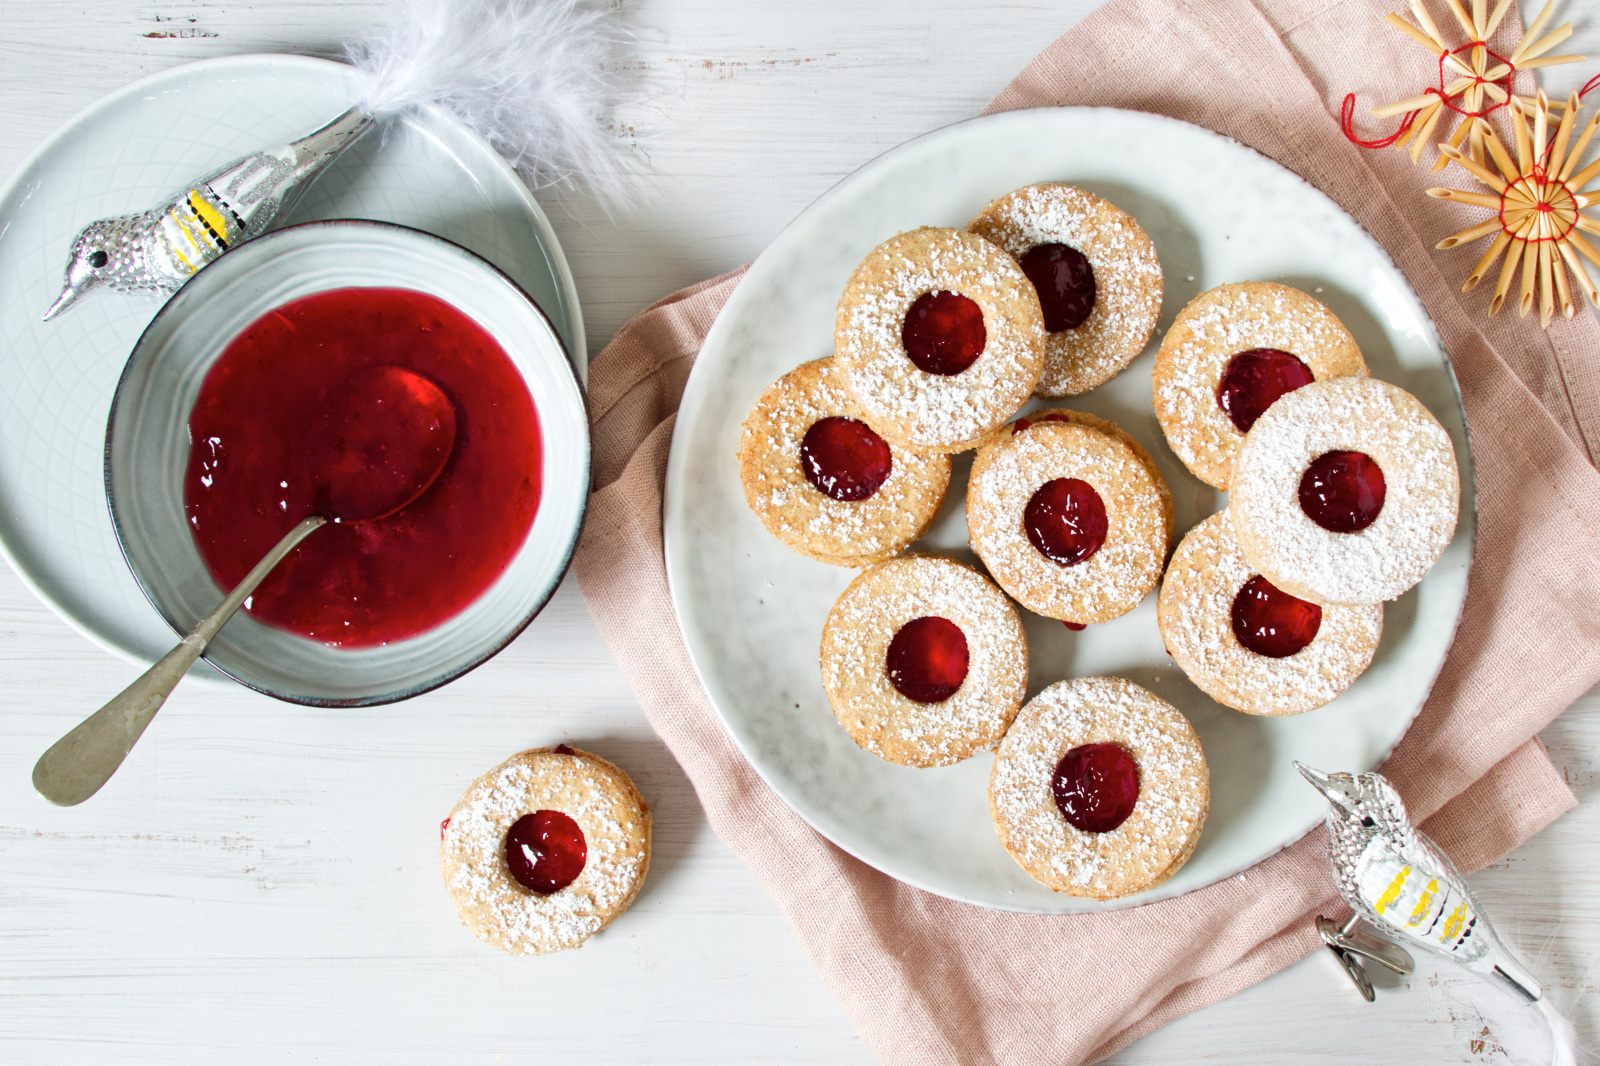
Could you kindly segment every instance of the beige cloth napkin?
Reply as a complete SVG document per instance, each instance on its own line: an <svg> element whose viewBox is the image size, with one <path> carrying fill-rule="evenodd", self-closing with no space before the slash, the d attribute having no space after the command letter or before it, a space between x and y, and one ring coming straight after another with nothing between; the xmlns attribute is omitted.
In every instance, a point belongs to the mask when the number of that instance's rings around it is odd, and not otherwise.
<svg viewBox="0 0 1600 1066"><path fill-rule="evenodd" d="M1341 203L1385 246L1429 306L1461 379L1477 463L1480 531L1465 618L1430 701L1386 768L1425 827L1469 870L1483 866L1550 822L1575 801L1533 735L1600 678L1600 475L1591 464L1600 445L1600 328L1588 310L1544 334L1532 319L1482 319L1487 293L1455 293L1477 252L1436 255L1430 245L1476 218L1420 194L1437 181L1393 151L1363 151L1344 140L1335 122L1343 92L1360 91L1361 109L1419 92L1437 73L1432 59L1380 22L1388 0L1115 0L1044 51L997 99L990 110L1058 104L1110 105L1164 113L1224 132L1289 166ZM1049 918L988 911L909 888L851 858L814 832L762 782L726 735L691 669L671 606L661 558L661 487L675 409L701 340L738 280L735 273L686 289L639 314L595 361L591 373L597 485L575 572L594 617L653 724L694 783L712 826L769 890L869 1046L884 1063L1074 1063L1104 1055L1179 1015L1234 993L1314 950L1311 917L1336 905L1320 830L1240 876L1160 904L1104 914Z"/></svg>

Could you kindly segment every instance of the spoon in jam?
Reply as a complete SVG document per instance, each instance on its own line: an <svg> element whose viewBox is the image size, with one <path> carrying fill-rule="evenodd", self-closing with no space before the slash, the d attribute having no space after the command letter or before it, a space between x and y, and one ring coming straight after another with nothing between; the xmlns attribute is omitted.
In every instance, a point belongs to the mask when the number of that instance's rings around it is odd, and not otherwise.
<svg viewBox="0 0 1600 1066"><path fill-rule="evenodd" d="M302 449L302 461L313 482L317 512L301 521L278 542L210 614L200 621L170 653L44 753L33 770L33 786L47 800L61 806L77 805L95 794L118 768L162 704L212 640L256 588L303 539L330 522L373 522L404 509L432 486L450 457L457 435L456 413L449 397L431 380L402 366L380 365L357 372L317 412Z"/></svg>

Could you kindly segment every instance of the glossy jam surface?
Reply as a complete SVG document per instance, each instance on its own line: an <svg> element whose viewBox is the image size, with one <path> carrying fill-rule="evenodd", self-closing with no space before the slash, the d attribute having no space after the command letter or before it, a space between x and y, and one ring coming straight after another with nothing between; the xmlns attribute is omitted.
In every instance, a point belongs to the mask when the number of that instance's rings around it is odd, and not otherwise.
<svg viewBox="0 0 1600 1066"><path fill-rule="evenodd" d="M1068 630L1076 632L1084 631L1087 627L1085 623L1080 623L1067 620L1063 620L1063 624Z"/></svg>
<svg viewBox="0 0 1600 1066"><path fill-rule="evenodd" d="M912 362L926 373L948 376L958 374L970 367L983 352L987 337L981 309L972 299L954 292L943 290L922 294L906 313L902 329L902 342Z"/></svg>
<svg viewBox="0 0 1600 1066"><path fill-rule="evenodd" d="M1117 743L1094 743L1077 747L1067 752L1058 763L1052 779L1052 796L1067 822L1083 832L1102 833L1117 829L1133 811L1139 794L1139 777L1137 765L1129 752Z"/></svg>
<svg viewBox="0 0 1600 1066"><path fill-rule="evenodd" d="M1239 643L1254 653L1274 658L1283 658L1293 655L1310 644L1318 634L1322 614L1321 607L1290 595L1278 589L1260 575L1255 575L1237 592L1231 608L1232 629Z"/></svg>
<svg viewBox="0 0 1600 1066"><path fill-rule="evenodd" d="M1313 382L1314 378L1308 366L1294 355L1276 349L1256 348L1237 353L1227 364L1217 390L1217 404L1240 432L1248 432L1258 418L1280 397Z"/></svg>
<svg viewBox="0 0 1600 1066"><path fill-rule="evenodd" d="M549 895L570 885L583 871L587 856L586 840L580 826L568 814L551 810L540 810L519 818L506 833L505 854L508 867L514 879L525 888L543 895Z"/></svg>
<svg viewBox="0 0 1600 1066"><path fill-rule="evenodd" d="M1108 529L1107 514L1102 499L1093 487L1081 479L1059 478L1046 483L1035 492L1024 510L1024 528L1031 543L1043 555L1062 566L1072 566L1089 559L1104 543Z"/></svg>
<svg viewBox="0 0 1600 1066"><path fill-rule="evenodd" d="M1386 484L1381 468L1369 455L1353 451L1336 451L1323 454L1313 461L1303 475L1298 490L1299 502L1304 513L1322 528L1338 533L1358 532L1370 526L1382 510L1386 495Z"/></svg>
<svg viewBox="0 0 1600 1066"><path fill-rule="evenodd" d="M891 451L887 443L864 422L852 418L835 416L822 419L813 424L804 435L800 449L800 460L803 473L810 484L825 495L839 501L859 501L872 497L889 477L893 467Z"/></svg>
<svg viewBox="0 0 1600 1066"><path fill-rule="evenodd" d="M1075 328L1082 324L1092 312L1096 296L1096 284L1092 266L1082 253L1064 244L1048 243L1035 246L1023 255L1020 261L1021 268L1037 291L1043 313L1045 329L1053 333Z"/></svg>
<svg viewBox="0 0 1600 1066"><path fill-rule="evenodd" d="M951 621L939 616L924 616L908 622L897 631L888 648L886 658L886 673L894 688L909 699L923 703L936 703L948 699L959 690L967 675L969 667L968 645L963 631Z"/></svg>
<svg viewBox="0 0 1600 1066"><path fill-rule="evenodd" d="M232 588L295 523L320 510L316 474L306 463L315 423L370 368L388 365L415 370L445 392L457 420L453 448L435 483L407 507L377 521L329 524L304 541L258 588L244 608L259 621L335 646L375 646L418 634L458 614L490 586L517 554L532 524L540 498L541 443L537 412L521 376L500 346L470 318L430 295L398 289L343 289L314 294L273 310L246 327L210 368L189 418L191 450L185 481L185 509L199 552L220 588Z"/></svg>

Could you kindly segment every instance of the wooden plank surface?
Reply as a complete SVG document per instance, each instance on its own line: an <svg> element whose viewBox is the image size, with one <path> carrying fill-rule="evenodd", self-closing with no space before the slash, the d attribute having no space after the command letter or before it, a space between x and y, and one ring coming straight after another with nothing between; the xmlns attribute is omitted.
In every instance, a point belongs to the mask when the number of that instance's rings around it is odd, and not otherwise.
<svg viewBox="0 0 1600 1066"><path fill-rule="evenodd" d="M137 672L78 637L0 567L0 1060L19 1063L190 1062L683 1062L865 1063L872 1060L755 880L709 830L690 785L647 725L570 582L531 627L498 659L443 690L395 707L339 712L289 707L239 690L182 689L123 771L88 807L49 809L27 786L36 754ZM974 113L1035 53L1094 6L1084 0L981 6L951 1L643 0L626 8L636 54L622 71L635 95L621 118L644 170L638 204L613 222L583 201L544 196L573 264L595 348L647 302L752 258L792 216L844 174L905 139ZM587 745L628 767L656 810L656 860L634 910L581 951L540 959L506 958L460 928L437 874L436 824L471 778L515 750L567 738ZM251 4L5 1L0 7L0 176L9 176L47 135L97 97L144 73L198 57L253 51L330 52L374 17L375 4L274 0ZM1136 1043L1112 1061L1265 1063L1499 1062L1507 1007L1430 963L1365 1006L1329 959L1320 956ZM1583 803L1544 834L1473 880L1492 916L1559 989L1594 992L1600 945L1600 760L1600 689L1546 730L1545 740ZM1595 1042L1600 1014L1593 995L1577 1004L1580 1031ZM1589 14L1572 49L1600 53L1600 33Z"/></svg>

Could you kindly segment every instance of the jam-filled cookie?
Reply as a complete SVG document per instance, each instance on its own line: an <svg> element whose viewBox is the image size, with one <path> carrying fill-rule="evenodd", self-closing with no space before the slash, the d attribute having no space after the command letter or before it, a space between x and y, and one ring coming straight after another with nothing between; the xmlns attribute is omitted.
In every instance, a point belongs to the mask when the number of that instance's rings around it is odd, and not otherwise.
<svg viewBox="0 0 1600 1066"><path fill-rule="evenodd" d="M1188 860L1199 838L1209 809L1209 772L1197 735L1181 712L1139 686L1117 677L1092 677L1060 682L1044 690L1024 707L998 749L990 780L990 809L1000 841L1029 875L1057 892L1105 900L1137 893L1163 883Z"/></svg>
<svg viewBox="0 0 1600 1066"><path fill-rule="evenodd" d="M1152 376L1154 407L1172 449L1197 477L1219 489L1228 489L1235 457L1246 433L1265 410L1281 396L1312 382L1367 373L1362 354L1347 329L1322 303L1295 289L1275 283L1247 282L1219 286L1199 295L1178 315L1159 348Z"/></svg>
<svg viewBox="0 0 1600 1066"><path fill-rule="evenodd" d="M1162 274L1153 243L1132 217L1105 200L1070 185L1046 183L1019 189L994 201L969 224L969 230L998 244L1016 258L1040 297L1047 337L1044 368L1036 391L1040 396L1057 397L1081 394L1114 377L1143 349L1158 318L1163 294Z"/></svg>
<svg viewBox="0 0 1600 1066"><path fill-rule="evenodd" d="M1168 538L1162 479L1119 437L1084 424L1048 421L1000 438L981 449L972 467L965 504L971 545L1000 586L1027 609L1045 616L1081 625L1109 621L1130 611L1155 587L1163 568Z"/></svg>
<svg viewBox="0 0 1600 1066"><path fill-rule="evenodd" d="M1162 583L1158 604L1159 625L1167 651L1196 686L1222 704L1249 714L1277 716L1299 714L1326 704L1346 689L1370 664L1382 634L1382 605L1318 605L1281 591L1249 566L1239 549L1227 511L1212 516L1190 531L1174 554Z"/></svg>
<svg viewBox="0 0 1600 1066"><path fill-rule="evenodd" d="M838 599L825 624L820 653L822 679L838 720L861 747L891 762L916 768L956 763L1000 740L1025 698L1028 673L1027 643L1018 614L1001 590L972 568L946 558L912 554L893 559L862 572Z"/></svg>
<svg viewBox="0 0 1600 1066"><path fill-rule="evenodd" d="M651 811L625 772L599 756L564 745L521 752L474 781L441 827L441 862L444 880L465 925L482 940L513 954L543 954L579 946L631 905L644 879L650 860Z"/></svg>
<svg viewBox="0 0 1600 1066"><path fill-rule="evenodd" d="M886 441L867 423L854 415L831 358L804 363L763 392L745 420L738 456L741 480L749 507L772 534L791 549L826 563L859 567L892 556L920 536L937 513L947 490L951 469L950 457L912 451Z"/></svg>
<svg viewBox="0 0 1600 1066"><path fill-rule="evenodd" d="M1155 480L1160 497L1162 513L1169 544L1173 533L1175 522L1175 512L1171 492L1155 463L1153 456L1132 436L1115 423L1091 414L1063 408L1040 408L1016 419L1007 426L1010 435L1014 436L1037 424L1052 422L1065 422L1084 425L1115 437L1129 447Z"/></svg>
<svg viewBox="0 0 1600 1066"><path fill-rule="evenodd" d="M835 363L862 416L890 440L915 450L947 453L970 449L988 437L1024 403L1038 383L1043 362L1045 332L1038 298L1014 258L981 237L954 229L922 228L898 235L874 249L853 272L838 303L835 325Z"/></svg>
<svg viewBox="0 0 1600 1066"><path fill-rule="evenodd" d="M1375 378L1349 377L1313 383L1283 397L1257 420L1241 447L1233 472L1229 511L1240 548L1248 564L1283 592L1318 603L1369 604L1400 597L1427 574L1451 540L1457 521L1460 491L1459 473L1451 437L1422 403L1404 390Z"/></svg>

